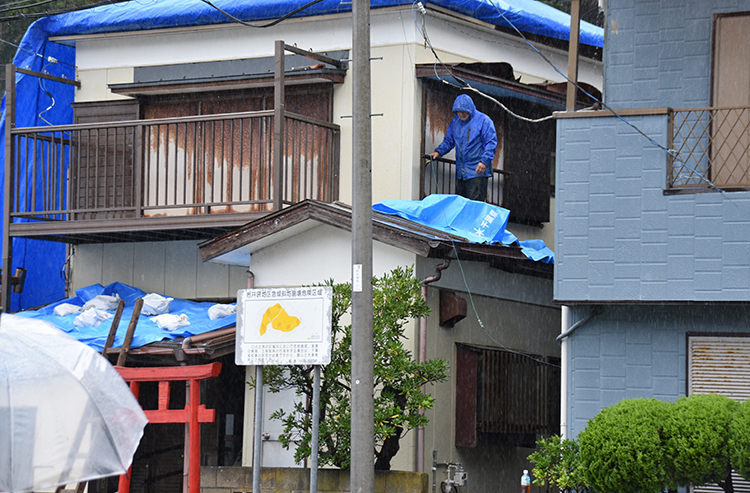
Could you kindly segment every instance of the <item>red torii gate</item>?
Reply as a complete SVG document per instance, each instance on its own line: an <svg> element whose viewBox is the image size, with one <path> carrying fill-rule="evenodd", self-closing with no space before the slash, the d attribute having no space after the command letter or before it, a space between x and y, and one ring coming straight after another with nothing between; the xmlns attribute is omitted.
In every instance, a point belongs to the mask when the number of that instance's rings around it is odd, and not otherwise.
<svg viewBox="0 0 750 493"><path fill-rule="evenodd" d="M221 363L215 362L210 364L194 366L164 367L147 367L137 368L114 366L127 383L137 400L139 396L140 382L158 382L158 410L143 410L150 424L161 423L185 423L187 428L189 437L188 493L200 493L200 423L211 422L215 421L215 411L200 404L200 380L217 377L221 370ZM174 381L190 381L189 399L184 409L169 409L170 385ZM126 474L120 476L118 493L130 493L131 467Z"/></svg>

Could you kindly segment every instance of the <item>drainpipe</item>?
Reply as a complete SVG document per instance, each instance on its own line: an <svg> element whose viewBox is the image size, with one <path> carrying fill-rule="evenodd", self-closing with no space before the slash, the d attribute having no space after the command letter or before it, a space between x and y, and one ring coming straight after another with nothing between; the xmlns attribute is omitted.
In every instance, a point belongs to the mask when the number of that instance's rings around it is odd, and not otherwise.
<svg viewBox="0 0 750 493"><path fill-rule="evenodd" d="M561 342L561 385L560 430L560 434L563 440L568 437L567 414L568 396L568 341L565 337ZM561 334L564 334L567 330L569 322L569 307L563 304L561 314Z"/></svg>
<svg viewBox="0 0 750 493"><path fill-rule="evenodd" d="M427 303L427 284L435 282L441 278L442 272L450 266L450 259L446 259L441 264L437 265L433 275L422 280L421 293L423 300ZM427 323L426 317L421 317L419 321L419 344L418 363L424 363L426 360L426 345ZM424 427L418 427L417 432L417 472L424 472L424 460L425 432ZM426 392L426 387L422 386L422 391Z"/></svg>
<svg viewBox="0 0 750 493"><path fill-rule="evenodd" d="M561 415L560 434L563 439L568 437L568 374L568 355L569 351L568 344L568 337L576 330L587 323L596 315L602 312L601 307L592 307L588 315L569 327L569 307L563 304L561 316L561 333L556 339L561 345L561 407L560 411Z"/></svg>

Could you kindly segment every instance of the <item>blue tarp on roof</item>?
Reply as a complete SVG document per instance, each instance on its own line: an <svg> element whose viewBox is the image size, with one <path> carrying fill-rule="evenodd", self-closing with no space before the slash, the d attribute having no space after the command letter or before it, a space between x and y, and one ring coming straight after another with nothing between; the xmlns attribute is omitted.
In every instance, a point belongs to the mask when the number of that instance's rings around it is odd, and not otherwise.
<svg viewBox="0 0 750 493"><path fill-rule="evenodd" d="M145 30L149 29L233 23L226 16L200 0L157 0L147 3L140 0L129 1L41 19L32 27L53 36L63 36ZM448 10L493 24L506 27L514 26L521 31L565 40L569 38L570 16L536 0L424 0L422 4L432 4ZM308 0L214 0L215 5L238 19L251 22L276 19L306 4ZM340 0L324 0L294 15L295 18L350 12L353 3ZM603 47L603 29L582 21L580 32L580 41L587 45ZM411 0L370 0L371 9L413 4Z"/></svg>
<svg viewBox="0 0 750 493"><path fill-rule="evenodd" d="M76 290L76 296L49 305L39 310L24 311L17 314L21 316L46 320L78 340L99 351L103 350L113 319L106 320L98 325L79 327L74 324L78 313L61 316L54 315L55 307L64 303L82 306L99 295L117 296L126 302L118 327L113 347L121 347L131 320L135 301L147 294L140 289L121 283L114 283L105 287L97 284ZM172 331L160 328L149 316L141 314L138 320L131 344L132 348L140 347L153 342L191 336L230 327L236 325L236 314L210 321L208 310L215 303L207 302L196 302L175 298L170 302L169 313L186 315L191 325Z"/></svg>
<svg viewBox="0 0 750 493"><path fill-rule="evenodd" d="M13 63L17 66L71 79L75 78L75 48L48 41L50 36L67 36L232 23L227 17L200 0L134 0L40 19L27 30ZM523 32L567 40L569 36L570 16L535 0L423 0L423 4L430 4L495 25L509 27L514 26ZM27 277L24 294L12 293L10 311L48 303L64 297L65 282L62 274L65 263L65 245L37 240L14 239L13 244L13 268L34 265ZM28 75L16 74L16 116L18 127L70 124L73 120L71 104L74 99L74 88L57 82L43 81ZM278 18L306 4L308 0L214 0L215 5L242 20L256 22ZM294 15L300 17L350 12L353 4L339 0L324 0ZM603 46L603 30L583 21L580 32L581 43L599 47ZM413 4L411 0L370 0L371 9ZM0 135L4 134L5 104L3 99ZM5 155L4 140L0 138L0 160ZM0 166L0 187L4 180L4 170Z"/></svg>
<svg viewBox="0 0 750 493"><path fill-rule="evenodd" d="M542 240L529 240L519 241L516 236L506 230L510 210L489 203L470 200L458 195L432 194L419 201L399 200L386 200L373 205L373 211L398 216L432 228L465 238L471 243L502 244L508 246L520 246L523 253L531 260L554 264L554 254Z"/></svg>

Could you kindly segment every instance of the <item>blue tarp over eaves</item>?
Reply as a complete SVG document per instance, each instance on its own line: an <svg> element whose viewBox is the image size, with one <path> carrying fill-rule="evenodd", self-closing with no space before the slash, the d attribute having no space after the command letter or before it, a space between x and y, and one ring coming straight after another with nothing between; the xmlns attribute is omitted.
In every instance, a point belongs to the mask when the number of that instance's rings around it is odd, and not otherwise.
<svg viewBox="0 0 750 493"><path fill-rule="evenodd" d="M432 194L419 201L399 200L386 200L373 205L373 211L397 216L432 228L465 238L468 242L484 244L501 244L507 246L520 246L523 254L532 261L554 264L554 253L545 244L543 240L518 240L516 236L506 229L510 211L504 208L489 203L470 200L458 195Z"/></svg>
<svg viewBox="0 0 750 493"><path fill-rule="evenodd" d="M75 77L75 48L48 41L49 37L79 35L231 23L227 17L200 0L134 0L40 19L29 28L14 59L16 66L71 79ZM433 5L498 26L515 27L523 32L566 40L569 36L570 16L535 0L421 0L425 5ZM13 272L17 266L31 266L23 294L12 294L10 311L57 301L64 296L64 282L65 246L44 241L16 239L13 243ZM18 127L69 124L73 118L70 104L74 99L74 87L19 74L16 78L16 115ZM214 0L214 4L239 19L255 23L278 18L306 4L309 0ZM301 17L351 12L352 2L340 0L325 0L295 15ZM584 21L581 25L580 41L584 44L599 47L603 46L603 30ZM413 4L406 0L370 0L371 9ZM5 106L3 100L0 136L4 134ZM4 140L0 138L0 158L4 159ZM4 179L4 167L0 167L0 187ZM536 56L530 49L529 56Z"/></svg>

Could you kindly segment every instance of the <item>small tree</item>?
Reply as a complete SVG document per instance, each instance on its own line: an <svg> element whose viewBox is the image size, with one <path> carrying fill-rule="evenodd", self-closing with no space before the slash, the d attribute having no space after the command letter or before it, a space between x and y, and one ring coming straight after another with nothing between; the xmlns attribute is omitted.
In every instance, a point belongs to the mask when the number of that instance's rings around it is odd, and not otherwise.
<svg viewBox="0 0 750 493"><path fill-rule="evenodd" d="M390 470L390 461L400 449L399 441L408 430L426 425L428 421L422 411L432 407L435 399L421 390L423 385L444 381L447 377L447 361L437 359L417 364L404 346L404 327L409 320L428 315L429 310L421 295L421 282L414 277L412 269L397 268L389 274L373 279L374 395L375 469ZM332 348L331 363L321 369L319 463L345 468L350 466L351 382L351 325L342 323L351 306L351 284L325 283L333 287ZM312 368L299 366L265 367L264 379L273 393L292 388L300 396L306 397L303 402L297 402L292 410L279 409L272 414L272 418L282 420L285 428L279 439L285 447L296 444L295 459L298 463L309 456L312 430L311 407L313 387Z"/></svg>
<svg viewBox="0 0 750 493"><path fill-rule="evenodd" d="M583 467L580 460L579 447L577 440L563 439L558 435L554 435L548 438L537 441L538 451L531 454L528 458L534 465L532 473L534 477L533 484L540 486L546 486L549 492L549 486L557 487L562 493L571 492L585 493L589 489L585 480Z"/></svg>
<svg viewBox="0 0 750 493"><path fill-rule="evenodd" d="M718 395L695 395L681 398L674 404L663 422L663 434L665 450L667 473L675 484L686 486L692 483L695 487L715 482L727 493L732 493L730 450L730 426L737 403L727 397Z"/></svg>
<svg viewBox="0 0 750 493"><path fill-rule="evenodd" d="M588 484L599 493L617 493L625 491L633 493L658 493L668 488L673 489L675 485L670 482L665 467L663 442L661 436L662 419L669 411L670 404L656 400L633 399L623 401L604 409L589 422L585 430L579 434L580 455Z"/></svg>

